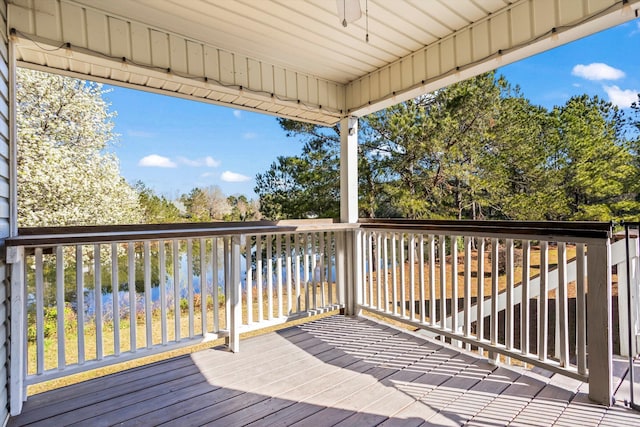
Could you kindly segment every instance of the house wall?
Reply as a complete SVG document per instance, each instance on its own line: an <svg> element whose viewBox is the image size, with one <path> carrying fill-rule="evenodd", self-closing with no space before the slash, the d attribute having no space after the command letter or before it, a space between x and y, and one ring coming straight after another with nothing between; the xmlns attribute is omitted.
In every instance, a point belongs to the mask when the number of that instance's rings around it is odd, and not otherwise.
<svg viewBox="0 0 640 427"><path fill-rule="evenodd" d="M0 276L1 280L0 285L0 423L4 424L8 416L8 350L9 346L8 307L8 291L9 285L5 260L5 239L11 234L10 217L10 152L9 98L9 80L7 22L7 7L6 0L2 0L0 4L0 131Z"/></svg>

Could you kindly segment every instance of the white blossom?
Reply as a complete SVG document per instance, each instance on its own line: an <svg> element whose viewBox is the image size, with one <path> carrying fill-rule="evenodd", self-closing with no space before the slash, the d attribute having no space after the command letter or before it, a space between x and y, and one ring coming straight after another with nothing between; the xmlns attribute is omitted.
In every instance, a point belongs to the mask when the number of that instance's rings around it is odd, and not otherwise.
<svg viewBox="0 0 640 427"><path fill-rule="evenodd" d="M120 175L118 159L108 151L115 139L113 131L115 113L109 111L109 104L103 99L106 92L100 84L19 68L17 74L18 181L18 223L20 227L132 223L140 223L141 217L136 191Z"/></svg>

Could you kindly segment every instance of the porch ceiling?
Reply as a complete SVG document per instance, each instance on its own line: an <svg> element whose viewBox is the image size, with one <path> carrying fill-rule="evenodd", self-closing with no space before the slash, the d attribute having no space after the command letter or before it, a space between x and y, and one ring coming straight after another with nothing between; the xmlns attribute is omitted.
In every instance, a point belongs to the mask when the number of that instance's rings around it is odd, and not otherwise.
<svg viewBox="0 0 640 427"><path fill-rule="evenodd" d="M343 28L337 15L336 0L188 0L9 0L8 25L16 42L16 58L22 66L44 69L219 104L330 125L349 114L361 115L439 88L468 77L634 18L640 0L456 0L408 0L404 1L360 0L363 17ZM365 39L367 21L365 7L368 11L369 43Z"/></svg>

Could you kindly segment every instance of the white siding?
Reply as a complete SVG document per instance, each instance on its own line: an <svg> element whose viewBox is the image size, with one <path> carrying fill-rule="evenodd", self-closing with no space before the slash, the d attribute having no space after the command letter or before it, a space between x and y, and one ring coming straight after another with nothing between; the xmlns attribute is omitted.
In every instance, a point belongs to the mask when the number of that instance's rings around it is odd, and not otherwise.
<svg viewBox="0 0 640 427"><path fill-rule="evenodd" d="M0 137L0 253L4 253L4 239L10 235L10 224L9 219L11 211L9 201L10 197L9 164L10 151L9 146L9 88L7 21L7 14L6 1L1 1L0 6ZM0 423L7 419L8 415L8 346L9 336L8 319L7 280L4 280L7 276L7 271L4 256L0 260L0 278L4 279L0 282Z"/></svg>

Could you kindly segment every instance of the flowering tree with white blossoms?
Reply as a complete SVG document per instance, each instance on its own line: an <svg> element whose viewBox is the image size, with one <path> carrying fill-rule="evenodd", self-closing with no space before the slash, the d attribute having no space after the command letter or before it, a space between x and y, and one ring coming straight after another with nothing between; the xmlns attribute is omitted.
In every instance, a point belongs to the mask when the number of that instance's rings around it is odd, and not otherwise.
<svg viewBox="0 0 640 427"><path fill-rule="evenodd" d="M18 223L19 227L140 223L142 216L136 191L120 175L118 159L108 150L114 141L113 125L114 112L109 111L109 105L102 96L107 93L100 84L24 69L17 69L17 101Z"/></svg>

